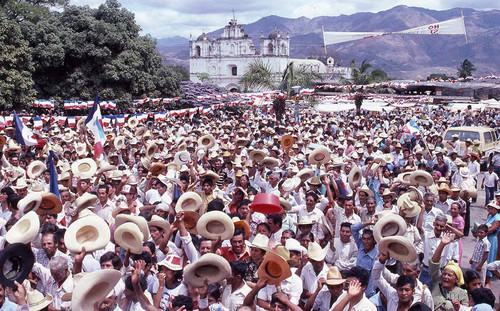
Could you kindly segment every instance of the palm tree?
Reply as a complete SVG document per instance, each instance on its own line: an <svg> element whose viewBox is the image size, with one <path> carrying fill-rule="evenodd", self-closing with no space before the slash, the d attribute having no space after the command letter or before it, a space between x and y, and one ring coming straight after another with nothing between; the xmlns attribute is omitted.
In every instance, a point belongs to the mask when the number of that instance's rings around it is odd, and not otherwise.
<svg viewBox="0 0 500 311"><path fill-rule="evenodd" d="M312 87L315 85L315 81L322 80L321 74L315 72L309 71L303 67L296 67L293 62L289 62L282 76L282 80L279 87L281 90L285 91L289 94L292 87L296 85L306 88Z"/></svg>
<svg viewBox="0 0 500 311"><path fill-rule="evenodd" d="M465 78L471 76L472 76L473 72L476 71L474 64L467 59L465 59L461 64L460 68L456 68L458 69L457 75L458 73L459 78Z"/></svg>
<svg viewBox="0 0 500 311"><path fill-rule="evenodd" d="M387 74L384 70L380 69L374 69L370 71L369 70L373 66L364 59L358 68L357 68L355 59L351 59L350 66L352 70L352 82L357 85L361 85L390 80Z"/></svg>
<svg viewBox="0 0 500 311"><path fill-rule="evenodd" d="M245 92L251 89L264 89L268 90L275 89L277 85L276 84L273 75L272 69L269 63L264 63L262 59L257 59L249 65L249 67L247 71L240 80L240 82L243 86Z"/></svg>

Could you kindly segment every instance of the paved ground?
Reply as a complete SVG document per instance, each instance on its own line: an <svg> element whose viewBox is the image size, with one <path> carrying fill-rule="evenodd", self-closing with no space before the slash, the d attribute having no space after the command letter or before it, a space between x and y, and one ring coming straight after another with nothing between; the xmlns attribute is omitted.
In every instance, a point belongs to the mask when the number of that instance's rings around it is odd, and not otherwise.
<svg viewBox="0 0 500 311"><path fill-rule="evenodd" d="M471 225L476 221L480 223L485 223L487 216L487 211L485 207L485 194L484 190L479 189L478 194L477 202L471 205ZM468 237L463 237L463 255L461 265L464 268L470 268L470 265L468 263L470 258L472 254L475 243L475 239L470 233ZM491 288L496 297L496 304L498 308L500 305L500 279L493 278ZM482 180L483 175L481 174L479 178L478 185L480 185Z"/></svg>

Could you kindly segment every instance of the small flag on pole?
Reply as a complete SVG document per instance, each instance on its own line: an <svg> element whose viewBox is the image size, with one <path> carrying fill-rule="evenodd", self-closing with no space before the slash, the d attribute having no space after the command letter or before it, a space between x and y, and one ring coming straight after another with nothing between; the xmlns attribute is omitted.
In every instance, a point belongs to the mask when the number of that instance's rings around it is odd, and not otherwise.
<svg viewBox="0 0 500 311"><path fill-rule="evenodd" d="M30 146L34 146L38 145L38 142L31 130L23 123L17 114L15 110L14 112L15 134L15 140L21 145Z"/></svg>
<svg viewBox="0 0 500 311"><path fill-rule="evenodd" d="M98 100L98 96L96 94L96 99L93 104L85 121L87 128L93 133L94 137L94 158L98 158L103 152L103 147L106 140L106 136L103 129L103 124L101 112Z"/></svg>
<svg viewBox="0 0 500 311"><path fill-rule="evenodd" d="M49 152L48 162L49 166L50 178L49 191L54 194L59 198L60 198L60 194L58 186L57 177L57 173L53 160L54 153L51 149Z"/></svg>

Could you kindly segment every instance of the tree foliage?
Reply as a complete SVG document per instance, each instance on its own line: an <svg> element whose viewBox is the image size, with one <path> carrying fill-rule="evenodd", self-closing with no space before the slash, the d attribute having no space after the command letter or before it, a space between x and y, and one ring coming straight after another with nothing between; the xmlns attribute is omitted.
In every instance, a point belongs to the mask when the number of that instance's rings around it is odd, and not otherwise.
<svg viewBox="0 0 500 311"><path fill-rule="evenodd" d="M135 98L150 97L168 97L180 95L180 74L162 64L162 58L155 48L155 42L149 35L143 36L139 35L140 27L136 24L134 14L122 7L117 0L108 0L96 9L92 9L87 6L66 6L62 12L50 12L42 18L21 19L18 23L28 44L33 66L30 70L33 78L37 98L56 99L92 100L97 92L102 100L117 100L119 107L123 108ZM40 10L54 4L65 4L65 0L40 0Z"/></svg>
<svg viewBox="0 0 500 311"><path fill-rule="evenodd" d="M273 90L276 86L272 68L269 63L265 63L262 59L257 59L251 63L250 62L248 69L240 80L241 85L242 84L244 91L255 90Z"/></svg>
<svg viewBox="0 0 500 311"><path fill-rule="evenodd" d="M296 67L292 61L287 66L283 74L279 89L285 91L289 94L293 86L300 86L304 88L314 87L314 81L322 80L322 76L318 73L309 71L303 67Z"/></svg>
<svg viewBox="0 0 500 311"><path fill-rule="evenodd" d="M473 72L477 70L476 69L473 63L467 59L465 59L460 65L460 67L456 69L458 69L457 76L458 74L459 78L465 78L473 75Z"/></svg>
<svg viewBox="0 0 500 311"><path fill-rule="evenodd" d="M379 82L390 80L387 74L384 70L380 69L376 69L370 70L373 66L364 59L357 68L355 59L351 59L350 66L352 70L352 82L357 85L362 85ZM344 83L348 83L347 81Z"/></svg>
<svg viewBox="0 0 500 311"><path fill-rule="evenodd" d="M455 78L442 73L434 73L430 75L429 75L426 80L429 81L435 79L439 79L446 80L450 79L454 80Z"/></svg>

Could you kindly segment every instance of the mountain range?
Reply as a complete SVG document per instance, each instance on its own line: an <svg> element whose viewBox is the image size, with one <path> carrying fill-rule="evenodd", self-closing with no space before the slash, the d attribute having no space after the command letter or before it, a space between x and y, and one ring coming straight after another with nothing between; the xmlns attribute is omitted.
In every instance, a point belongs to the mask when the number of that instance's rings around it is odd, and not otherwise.
<svg viewBox="0 0 500 311"><path fill-rule="evenodd" d="M352 58L359 62L366 59L374 67L384 69L393 79L422 79L433 73L443 73L456 77L457 68L464 59L468 59L476 66L475 76L494 74L500 74L500 10L490 10L482 11L466 8L457 8L439 11L416 7L397 6L388 10L375 13L356 13L351 15L290 18L286 18L273 15L262 18L252 23L243 26L246 33L253 39L255 46L259 49L259 40L262 32L265 36L278 29L282 35L289 33L291 39L290 48L290 56L294 58L324 58L322 27L327 31L346 31L361 32L383 31L387 32L403 30L455 18L464 15L467 34L467 43L464 35L391 35L330 45L327 52L343 65L347 66ZM165 63L189 66L189 39L181 37L157 39L157 48L164 57ZM211 38L220 36L223 27L206 34Z"/></svg>

